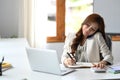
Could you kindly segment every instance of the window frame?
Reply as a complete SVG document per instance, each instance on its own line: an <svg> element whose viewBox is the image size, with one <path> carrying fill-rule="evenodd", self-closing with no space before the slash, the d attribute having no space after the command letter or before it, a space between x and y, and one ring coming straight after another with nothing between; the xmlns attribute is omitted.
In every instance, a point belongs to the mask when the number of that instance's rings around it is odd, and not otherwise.
<svg viewBox="0 0 120 80"><path fill-rule="evenodd" d="M56 36L48 36L47 39L47 43L58 42L64 42L65 38L65 0L56 0Z"/></svg>
<svg viewBox="0 0 120 80"><path fill-rule="evenodd" d="M47 43L58 42L64 42L66 36L65 35L65 1L67 0L56 0L56 36L48 36L47 39ZM115 36L117 35L112 35L112 41L120 41L120 35Z"/></svg>

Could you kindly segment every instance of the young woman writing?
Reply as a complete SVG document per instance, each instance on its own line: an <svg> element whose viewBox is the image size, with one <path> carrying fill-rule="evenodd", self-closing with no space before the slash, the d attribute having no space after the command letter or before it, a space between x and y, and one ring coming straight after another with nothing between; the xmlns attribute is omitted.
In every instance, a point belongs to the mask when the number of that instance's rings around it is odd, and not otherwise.
<svg viewBox="0 0 120 80"><path fill-rule="evenodd" d="M80 29L79 29L77 33L69 34L66 38L65 42L64 49L61 59L62 63L66 66L75 64L75 62L89 62L94 63L94 62L96 63L97 61L97 64L94 64L94 67L98 67L103 68L107 65L109 64L113 64L113 57L111 51L107 45L106 42L105 27L103 18L98 14L92 13L94 14L90 14L83 22ZM70 58L68 54L68 53L72 54L75 57L72 59Z"/></svg>

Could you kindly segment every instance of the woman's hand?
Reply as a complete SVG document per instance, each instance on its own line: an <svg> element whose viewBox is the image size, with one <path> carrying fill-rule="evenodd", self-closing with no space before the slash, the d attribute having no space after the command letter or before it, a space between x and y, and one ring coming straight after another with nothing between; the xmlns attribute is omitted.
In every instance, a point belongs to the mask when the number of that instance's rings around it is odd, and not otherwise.
<svg viewBox="0 0 120 80"><path fill-rule="evenodd" d="M74 65L76 63L75 59L73 60L70 58L68 58L64 60L64 65L66 66L70 65Z"/></svg>
<svg viewBox="0 0 120 80"><path fill-rule="evenodd" d="M107 63L106 61L102 61L96 64L93 63L93 67L101 68L101 69L105 67Z"/></svg>

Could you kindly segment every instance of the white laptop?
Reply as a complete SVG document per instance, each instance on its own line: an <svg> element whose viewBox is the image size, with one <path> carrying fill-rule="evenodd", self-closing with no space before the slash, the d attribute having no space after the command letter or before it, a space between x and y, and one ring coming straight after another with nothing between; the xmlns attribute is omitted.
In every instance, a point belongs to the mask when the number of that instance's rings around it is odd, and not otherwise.
<svg viewBox="0 0 120 80"><path fill-rule="evenodd" d="M67 69L61 70L60 64L59 63L57 54L56 50L45 49L31 48L26 48L27 52L30 65L32 70L37 71L48 73L50 73L58 75L64 75L71 72L76 71L73 69Z"/></svg>

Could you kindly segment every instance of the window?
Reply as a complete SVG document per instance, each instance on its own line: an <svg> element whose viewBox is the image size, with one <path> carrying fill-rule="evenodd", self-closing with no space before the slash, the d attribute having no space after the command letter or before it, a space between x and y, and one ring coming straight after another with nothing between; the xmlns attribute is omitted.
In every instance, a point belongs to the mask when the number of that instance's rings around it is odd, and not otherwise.
<svg viewBox="0 0 120 80"><path fill-rule="evenodd" d="M56 4L56 8L53 9L56 9L56 13L55 14L55 10L50 9L54 12L52 13L53 12L48 12L51 14L48 14L48 18L49 22L51 22L56 25L54 25L51 27L51 26L49 27L54 30L50 31L54 34L51 35L50 34L48 38L47 36L47 42L63 42L65 39L65 35L66 35L70 32L75 32L79 29L81 25L80 25L87 15L88 15L93 12L93 0L58 0L54 1L56 0L51 0L50 3L55 7ZM54 26L54 29L53 27Z"/></svg>
<svg viewBox="0 0 120 80"><path fill-rule="evenodd" d="M47 37L47 42L63 42L65 38L65 0L56 0L56 36L53 36Z"/></svg>

